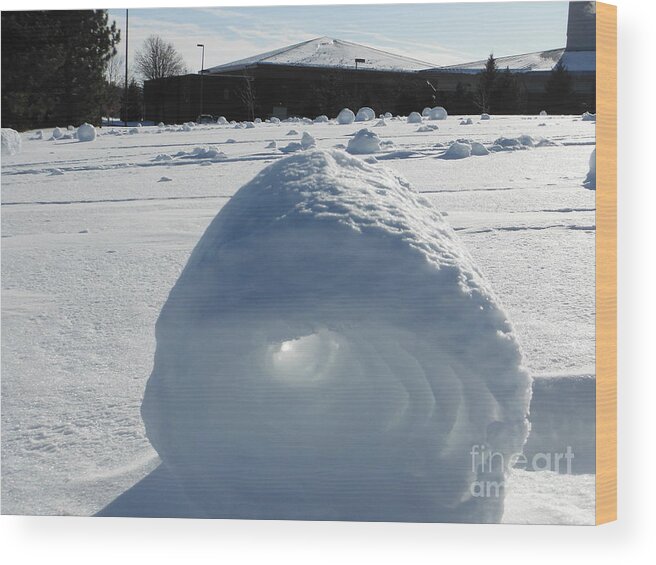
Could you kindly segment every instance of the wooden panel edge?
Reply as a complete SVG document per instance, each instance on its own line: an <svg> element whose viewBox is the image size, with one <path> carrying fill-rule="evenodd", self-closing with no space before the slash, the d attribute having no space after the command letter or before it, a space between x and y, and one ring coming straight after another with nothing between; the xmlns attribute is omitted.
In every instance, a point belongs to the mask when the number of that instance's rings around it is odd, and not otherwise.
<svg viewBox="0 0 656 565"><path fill-rule="evenodd" d="M617 6L596 2L596 165L597 169L596 212L596 525L616 520L617 515L617 247Z"/></svg>

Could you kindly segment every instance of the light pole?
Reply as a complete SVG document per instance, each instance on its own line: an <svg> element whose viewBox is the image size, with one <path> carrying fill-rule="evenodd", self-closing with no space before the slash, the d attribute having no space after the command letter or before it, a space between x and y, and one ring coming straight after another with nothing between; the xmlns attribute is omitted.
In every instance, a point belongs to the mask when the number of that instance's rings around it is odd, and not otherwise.
<svg viewBox="0 0 656 565"><path fill-rule="evenodd" d="M204 114L203 113L203 86L204 64L204 52L205 48L204 44L197 44L197 48L198 47L202 48L201 69L200 74L201 74L200 85L200 115Z"/></svg>

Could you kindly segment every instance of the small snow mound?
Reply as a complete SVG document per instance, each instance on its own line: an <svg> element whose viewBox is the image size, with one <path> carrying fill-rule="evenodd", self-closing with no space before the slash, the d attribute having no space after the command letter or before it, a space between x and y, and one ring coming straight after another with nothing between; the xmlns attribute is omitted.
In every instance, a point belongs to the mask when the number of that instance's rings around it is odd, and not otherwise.
<svg viewBox="0 0 656 565"><path fill-rule="evenodd" d="M248 121L244 123L244 127L247 129L251 129L256 127L254 122Z"/></svg>
<svg viewBox="0 0 656 565"><path fill-rule="evenodd" d="M166 176L162 176L159 180L158 182L168 182L172 181L172 178Z"/></svg>
<svg viewBox="0 0 656 565"><path fill-rule="evenodd" d="M223 116L219 116L216 123L219 125L226 125L228 124L228 120Z"/></svg>
<svg viewBox="0 0 656 565"><path fill-rule="evenodd" d="M585 180L583 184L586 189L596 190L596 147L591 154L589 160L589 170Z"/></svg>
<svg viewBox="0 0 656 565"><path fill-rule="evenodd" d="M550 139L545 138L541 138L536 142L535 147L549 147L562 145L558 142Z"/></svg>
<svg viewBox="0 0 656 565"><path fill-rule="evenodd" d="M83 123L77 130L77 137L80 142L89 142L95 140L97 135L96 128L92 125L88 123Z"/></svg>
<svg viewBox="0 0 656 565"><path fill-rule="evenodd" d="M324 115L319 115L321 116L317 116L314 120L315 123L325 123L329 122L329 120L328 116Z"/></svg>
<svg viewBox="0 0 656 565"><path fill-rule="evenodd" d="M411 112L407 118L407 123L412 124L422 123L422 117L420 113L416 112Z"/></svg>
<svg viewBox="0 0 656 565"><path fill-rule="evenodd" d="M510 322L478 267L439 211L393 171L338 151L313 150L292 155L268 166L233 196L209 225L168 297L157 322L155 363L145 391L141 411L148 439L192 501L208 517L456 522L499 522L503 513L503 488L497 496L471 497L477 481L503 482L513 453L520 453L528 432L527 419L531 386ZM472 449L486 448L472 465Z"/></svg>
<svg viewBox="0 0 656 565"><path fill-rule="evenodd" d="M523 134L525 135L521 135L517 138L520 143L524 146L529 147L534 147L536 143L534 138L529 135Z"/></svg>
<svg viewBox="0 0 656 565"><path fill-rule="evenodd" d="M448 160L461 159L469 157L472 155L472 147L467 143L457 142L452 143L441 157Z"/></svg>
<svg viewBox="0 0 656 565"><path fill-rule="evenodd" d="M337 123L343 125L352 124L355 120L355 115L352 110L347 108L343 108L339 113L337 117Z"/></svg>
<svg viewBox="0 0 656 565"><path fill-rule="evenodd" d="M43 138L43 132L42 130L38 130L29 138L32 140L42 140Z"/></svg>
<svg viewBox="0 0 656 565"><path fill-rule="evenodd" d="M381 118L375 123L373 127L383 127L387 126L387 124L385 120L385 118Z"/></svg>
<svg viewBox="0 0 656 565"><path fill-rule="evenodd" d="M183 159L213 160L222 160L228 157L225 154L217 148L210 146L198 146L188 152L181 151L176 154L175 157ZM168 160L166 159L160 159L156 158L156 160Z"/></svg>
<svg viewBox="0 0 656 565"><path fill-rule="evenodd" d="M368 129L361 129L348 141L347 151L352 154L370 154L380 152L380 139L378 135Z"/></svg>
<svg viewBox="0 0 656 565"><path fill-rule="evenodd" d="M233 144L238 142L236 140L232 138L228 138L225 143L228 144Z"/></svg>
<svg viewBox="0 0 656 565"><path fill-rule="evenodd" d="M277 143L274 139L267 144L266 148L271 149L276 149L277 147Z"/></svg>
<svg viewBox="0 0 656 565"><path fill-rule="evenodd" d="M63 135L63 131L58 127L55 127L52 132L52 138L56 140L60 139Z"/></svg>
<svg viewBox="0 0 656 565"><path fill-rule="evenodd" d="M208 146L200 146L194 148L188 156L199 159L225 159L226 155L216 147Z"/></svg>
<svg viewBox="0 0 656 565"><path fill-rule="evenodd" d="M165 128L166 126L163 122L159 122L157 127L160 128Z"/></svg>
<svg viewBox="0 0 656 565"><path fill-rule="evenodd" d="M61 169L57 168L52 168L54 169L50 169L50 176L61 176L65 174Z"/></svg>
<svg viewBox="0 0 656 565"><path fill-rule="evenodd" d="M482 113L480 117L480 120L485 121L492 119L490 115L486 113Z"/></svg>
<svg viewBox="0 0 656 565"><path fill-rule="evenodd" d="M303 149L303 147L301 143L295 142L290 142L287 146L283 147L280 148L280 151L284 153L291 153L304 150Z"/></svg>
<svg viewBox="0 0 656 565"><path fill-rule="evenodd" d="M262 119L258 117L254 119L254 123L257 124L258 124L262 123Z"/></svg>
<svg viewBox="0 0 656 565"><path fill-rule="evenodd" d="M432 109L431 107L425 107L422 111L421 113L422 117L428 117Z"/></svg>
<svg viewBox="0 0 656 565"><path fill-rule="evenodd" d="M473 125L473 122L471 118L469 118L461 120L459 125Z"/></svg>
<svg viewBox="0 0 656 565"><path fill-rule="evenodd" d="M437 107L432 108L428 116L429 120L447 120L448 114L445 108L440 106L435 106Z"/></svg>
<svg viewBox="0 0 656 565"><path fill-rule="evenodd" d="M15 155L21 152L22 146L22 140L19 133L15 130L10 128L1 128L1 154L6 156Z"/></svg>
<svg viewBox="0 0 656 565"><path fill-rule="evenodd" d="M590 113L586 111L582 114L581 119L583 121L596 121L596 114Z"/></svg>
<svg viewBox="0 0 656 565"><path fill-rule="evenodd" d="M392 119L393 117L392 113L390 112L385 112L383 115L384 118L387 119Z"/></svg>
<svg viewBox="0 0 656 565"><path fill-rule="evenodd" d="M488 149L482 144L478 142L471 142L471 155L474 156L484 156L489 154L490 153Z"/></svg>
<svg viewBox="0 0 656 565"><path fill-rule="evenodd" d="M288 131L286 135L289 136L293 136L298 135L298 131L294 129L292 129Z"/></svg>
<svg viewBox="0 0 656 565"><path fill-rule="evenodd" d="M172 161L173 159L173 157L171 155L167 154L158 154L154 159L154 161Z"/></svg>
<svg viewBox="0 0 656 565"><path fill-rule="evenodd" d="M369 107L363 107L358 110L355 119L356 122L370 121L375 119L376 115L373 109Z"/></svg>
<svg viewBox="0 0 656 565"><path fill-rule="evenodd" d="M312 148L316 146L316 141L314 137L310 134L308 132L304 132L301 139L301 144L303 148L303 149L307 149Z"/></svg>
<svg viewBox="0 0 656 565"><path fill-rule="evenodd" d="M139 128L135 127L133 128L131 128L128 133L132 135L140 133L139 132ZM190 129L185 129L185 131L190 131ZM183 126L183 128L186 127L188 126Z"/></svg>
<svg viewBox="0 0 656 565"><path fill-rule="evenodd" d="M535 141L530 135L522 135L516 138L511 138L501 137L495 140L492 149L496 146L500 147L501 150L510 151L526 149L535 145Z"/></svg>
<svg viewBox="0 0 656 565"><path fill-rule="evenodd" d="M546 117L548 115L546 111L544 110L543 110L539 112L539 116L544 117Z"/></svg>
<svg viewBox="0 0 656 565"><path fill-rule="evenodd" d="M418 133L422 133L431 132L439 129L438 126L427 124L419 127L416 131Z"/></svg>
<svg viewBox="0 0 656 565"><path fill-rule="evenodd" d="M271 117L270 119L270 123L275 124L280 124L280 119L276 117Z"/></svg>

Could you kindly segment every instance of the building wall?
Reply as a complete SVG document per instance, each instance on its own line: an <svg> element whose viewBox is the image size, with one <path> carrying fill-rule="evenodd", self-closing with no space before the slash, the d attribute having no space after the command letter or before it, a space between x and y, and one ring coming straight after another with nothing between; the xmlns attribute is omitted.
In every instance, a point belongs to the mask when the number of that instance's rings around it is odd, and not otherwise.
<svg viewBox="0 0 656 565"><path fill-rule="evenodd" d="M181 123L189 121L195 121L201 113L219 116L224 116L230 119L246 119L243 109L243 103L239 95L245 81L240 77L217 77L208 75L202 76L195 74L144 81L144 119L157 122L162 121L166 123ZM201 82L203 94L203 104L201 112Z"/></svg>
<svg viewBox="0 0 656 565"><path fill-rule="evenodd" d="M344 69L322 69L261 65L241 74L207 75L203 76L203 113L225 117L229 120L251 120L255 117L267 118L274 116L282 119L292 116L314 117L323 114L333 117L345 106L355 110L363 106L371 106L377 114L388 112L405 116L412 111L421 111L425 106L444 105L451 114L471 114L481 111L472 101L472 96L478 85L478 74L436 70L407 73ZM200 112L201 75L185 75L144 82L144 103L145 119L157 122L178 123L197 120ZM517 110L522 113L536 113L544 108L544 87L550 76L549 72L516 73L523 98L523 106ZM567 113L581 113L585 110L595 111L595 73L582 73L571 73L575 95L569 104L565 105Z"/></svg>
<svg viewBox="0 0 656 565"><path fill-rule="evenodd" d="M396 114L404 114L435 102L434 92L425 79L414 73L402 73L347 69L321 69L262 65L239 74L207 75L203 76L203 113L226 117L230 120L245 120L255 118L302 116L315 117L322 114L334 116L344 107L350 107L355 111L362 106L371 106L377 114L389 111ZM186 75L144 82L144 101L145 119L173 123L196 120L200 113L200 75ZM248 98L253 100L252 109Z"/></svg>

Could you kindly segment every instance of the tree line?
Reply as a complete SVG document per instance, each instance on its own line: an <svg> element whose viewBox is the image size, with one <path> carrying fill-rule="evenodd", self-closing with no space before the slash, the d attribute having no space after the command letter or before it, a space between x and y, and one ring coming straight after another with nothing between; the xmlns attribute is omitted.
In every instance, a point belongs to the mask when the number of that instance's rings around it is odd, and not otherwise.
<svg viewBox="0 0 656 565"><path fill-rule="evenodd" d="M513 73L509 68L500 69L493 54L489 55L483 70L479 72L473 86L466 82L458 82L453 92L438 92L436 99L446 107L452 114L468 114L477 112L492 114L521 114L534 111L536 103L547 112L556 114L579 113L586 111L594 111L594 95L590 98L577 94L573 87L573 78L562 61L558 62L551 71L545 83L543 93L534 93L529 96L521 80L521 74Z"/></svg>
<svg viewBox="0 0 656 565"><path fill-rule="evenodd" d="M157 36L148 37L135 56L135 72L129 76L126 102L125 73L125 59L116 52L122 35L114 22L109 23L107 10L61 10L55 11L2 11L2 126L22 130L39 127L86 123L100 124L103 116L119 117L124 120L141 121L143 114L143 97L142 80L172 76L188 72L183 60L172 44Z"/></svg>

